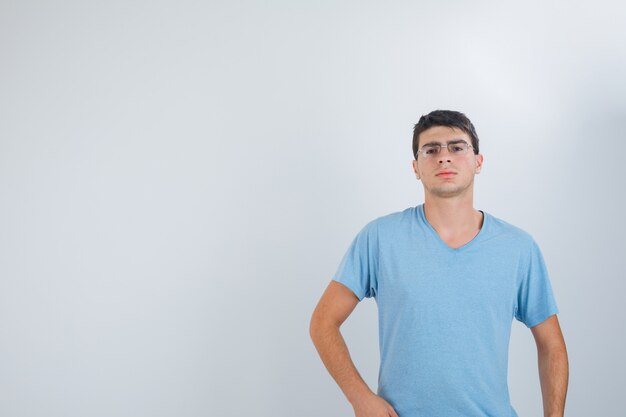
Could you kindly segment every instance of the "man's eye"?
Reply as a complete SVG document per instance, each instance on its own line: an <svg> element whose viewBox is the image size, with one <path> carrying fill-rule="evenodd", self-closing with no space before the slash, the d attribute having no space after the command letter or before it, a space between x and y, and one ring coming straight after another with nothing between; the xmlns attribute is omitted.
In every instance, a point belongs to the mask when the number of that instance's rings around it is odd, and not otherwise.
<svg viewBox="0 0 626 417"><path fill-rule="evenodd" d="M431 154L436 152L435 148L427 148L425 151L426 154Z"/></svg>
<svg viewBox="0 0 626 417"><path fill-rule="evenodd" d="M463 147L461 146L453 146L453 152L459 152L463 150Z"/></svg>

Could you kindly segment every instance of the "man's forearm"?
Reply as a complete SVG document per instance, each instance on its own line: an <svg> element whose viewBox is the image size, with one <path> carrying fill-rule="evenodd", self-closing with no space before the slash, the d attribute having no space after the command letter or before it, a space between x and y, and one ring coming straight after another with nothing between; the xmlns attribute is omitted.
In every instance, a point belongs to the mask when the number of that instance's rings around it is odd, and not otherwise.
<svg viewBox="0 0 626 417"><path fill-rule="evenodd" d="M568 382L568 355L564 344L563 346L540 348L538 351L538 362L540 381L543 401L544 417L563 417L565 405Z"/></svg>
<svg viewBox="0 0 626 417"><path fill-rule="evenodd" d="M368 395L374 394L361 377L350 356L349 351L340 330L336 325L328 324L317 324L312 326L310 334L314 344L326 368L351 404Z"/></svg>

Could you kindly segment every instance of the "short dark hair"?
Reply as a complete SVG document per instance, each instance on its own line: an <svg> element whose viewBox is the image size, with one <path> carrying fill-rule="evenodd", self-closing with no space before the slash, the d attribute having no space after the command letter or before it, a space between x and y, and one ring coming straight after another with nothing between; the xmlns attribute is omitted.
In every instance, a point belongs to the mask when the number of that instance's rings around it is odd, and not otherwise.
<svg viewBox="0 0 626 417"><path fill-rule="evenodd" d="M435 126L441 126L457 128L468 134L471 140L474 153L479 154L479 140L475 129L472 123L466 115L458 111L444 110L434 110L426 115L422 115L418 122L414 127L413 140L412 145L414 159L419 149L419 135L425 130Z"/></svg>

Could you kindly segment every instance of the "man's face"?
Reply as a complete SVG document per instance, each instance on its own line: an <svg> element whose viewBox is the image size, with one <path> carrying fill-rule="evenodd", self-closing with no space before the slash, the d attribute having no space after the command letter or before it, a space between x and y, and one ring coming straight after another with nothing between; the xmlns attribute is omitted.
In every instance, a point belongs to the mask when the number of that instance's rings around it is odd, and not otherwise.
<svg viewBox="0 0 626 417"><path fill-rule="evenodd" d="M446 146L451 141L464 140L467 144L472 145L469 135L457 128L442 126L434 126L420 133L419 140L419 149L422 149L425 144L438 143L442 145L439 153L435 156L424 157L423 153L418 152L417 159L413 161L413 168L417 178L422 181L425 192L442 198L458 196L468 191L473 185L474 175L479 173L481 169L483 158L481 154L475 155L473 148L469 148L465 154L451 154ZM443 171L453 171L454 175L436 175Z"/></svg>

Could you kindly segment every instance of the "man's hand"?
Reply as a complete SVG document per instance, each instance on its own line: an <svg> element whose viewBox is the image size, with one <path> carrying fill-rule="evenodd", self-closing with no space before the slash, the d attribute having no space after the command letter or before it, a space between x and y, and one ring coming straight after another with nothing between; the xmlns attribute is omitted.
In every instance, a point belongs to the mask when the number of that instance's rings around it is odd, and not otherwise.
<svg viewBox="0 0 626 417"><path fill-rule="evenodd" d="M375 394L371 394L362 398L359 401L352 404L356 417L399 417L391 405L383 398Z"/></svg>

